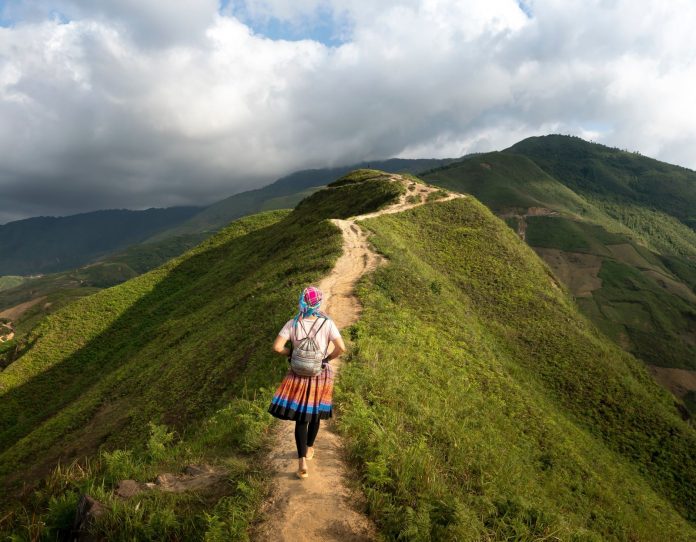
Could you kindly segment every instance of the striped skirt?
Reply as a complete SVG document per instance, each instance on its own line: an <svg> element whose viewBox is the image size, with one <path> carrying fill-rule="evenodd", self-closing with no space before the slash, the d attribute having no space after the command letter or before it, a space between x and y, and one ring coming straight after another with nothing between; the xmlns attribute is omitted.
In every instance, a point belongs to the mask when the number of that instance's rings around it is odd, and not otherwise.
<svg viewBox="0 0 696 542"><path fill-rule="evenodd" d="M272 400L268 410L272 415L280 419L307 422L319 419L332 418L332 401L334 378L334 370L328 365L319 375L312 377L299 376L289 370L277 389Z"/></svg>

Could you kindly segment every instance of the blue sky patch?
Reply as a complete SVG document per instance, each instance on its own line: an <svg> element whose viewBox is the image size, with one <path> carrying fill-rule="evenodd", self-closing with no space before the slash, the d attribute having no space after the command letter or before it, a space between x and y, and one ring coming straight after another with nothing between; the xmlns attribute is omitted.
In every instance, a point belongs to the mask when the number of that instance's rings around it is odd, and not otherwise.
<svg viewBox="0 0 696 542"><path fill-rule="evenodd" d="M222 14L234 16L252 29L255 33L274 40L280 40L297 41L307 39L319 42L328 46L338 46L346 41L347 25L337 21L332 12L325 8L319 8L314 13L292 21L274 17L259 18L250 15L243 2L238 3L231 0L221 0L219 9Z"/></svg>
<svg viewBox="0 0 696 542"><path fill-rule="evenodd" d="M521 11L523 11L526 16L531 19L533 16L533 12L530 5L529 5L528 1L524 0L517 0L517 3Z"/></svg>

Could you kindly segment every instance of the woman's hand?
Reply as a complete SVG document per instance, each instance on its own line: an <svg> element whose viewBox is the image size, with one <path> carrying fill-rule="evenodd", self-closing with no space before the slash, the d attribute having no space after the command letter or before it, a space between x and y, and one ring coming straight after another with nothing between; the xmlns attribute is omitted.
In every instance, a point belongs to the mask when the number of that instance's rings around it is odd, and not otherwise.
<svg viewBox="0 0 696 542"><path fill-rule="evenodd" d="M333 348L329 354L322 361L322 367L326 366L331 360L336 358L346 351L346 348L343 339L340 337L332 341Z"/></svg>

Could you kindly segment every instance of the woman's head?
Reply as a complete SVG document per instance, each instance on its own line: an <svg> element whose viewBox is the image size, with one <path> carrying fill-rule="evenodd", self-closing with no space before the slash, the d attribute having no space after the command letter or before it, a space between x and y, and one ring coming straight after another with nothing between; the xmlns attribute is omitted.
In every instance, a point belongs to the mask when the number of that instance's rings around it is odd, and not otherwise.
<svg viewBox="0 0 696 542"><path fill-rule="evenodd" d="M295 318L296 322L300 317L304 318L315 314L319 314L318 310L321 304L323 296L322 292L317 286L308 286L301 292L298 305L299 307L299 311Z"/></svg>

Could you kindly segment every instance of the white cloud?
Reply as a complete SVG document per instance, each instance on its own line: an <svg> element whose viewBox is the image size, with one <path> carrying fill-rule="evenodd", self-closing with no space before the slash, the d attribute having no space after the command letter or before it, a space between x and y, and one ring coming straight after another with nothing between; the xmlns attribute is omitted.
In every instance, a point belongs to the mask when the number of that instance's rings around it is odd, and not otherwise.
<svg viewBox="0 0 696 542"><path fill-rule="evenodd" d="M98 208L204 203L270 180L291 170L394 156L448 156L504 147L526 136L554 131L573 133L696 168L696 104L691 97L696 90L696 5L688 0L660 4L644 0L584 1L538 0L526 3L533 15L530 19L514 0L415 0L383 2L320 0L234 2L219 14L216 1L112 0L38 0L29 4L7 4L4 16L18 21L12 28L0 28L0 170L0 220L41 213L65 213ZM274 40L255 32L255 22L273 20L300 26L313 24L320 18L329 19L345 41L336 47L309 40Z"/></svg>

